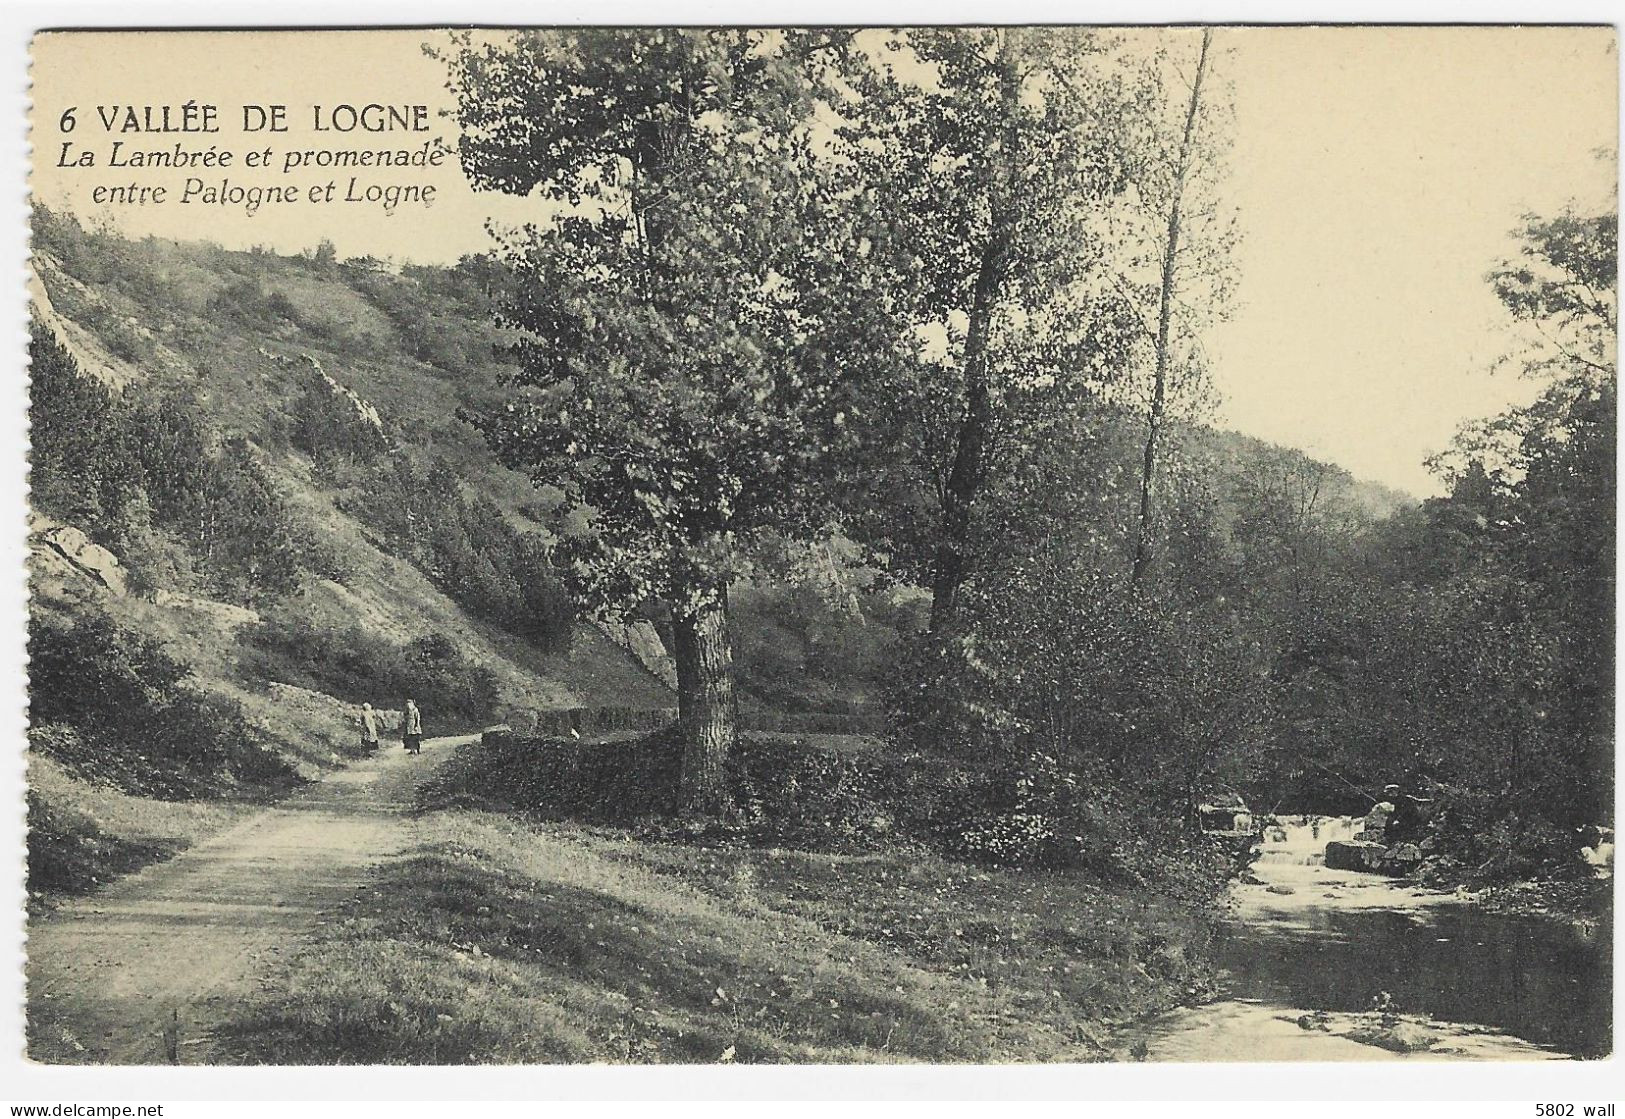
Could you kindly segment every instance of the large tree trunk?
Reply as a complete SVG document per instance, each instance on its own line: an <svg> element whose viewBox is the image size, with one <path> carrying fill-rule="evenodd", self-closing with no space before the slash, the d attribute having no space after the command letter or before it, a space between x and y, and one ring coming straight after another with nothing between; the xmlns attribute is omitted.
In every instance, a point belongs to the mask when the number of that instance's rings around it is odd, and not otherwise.
<svg viewBox="0 0 1625 1119"><path fill-rule="evenodd" d="M1168 217L1161 271L1155 356L1154 380L1143 459L1137 536L1132 568L1132 583L1138 587L1149 567L1152 557L1151 535L1155 474L1159 440L1165 416L1172 308L1176 292L1176 274L1182 226L1183 193L1190 166L1194 133L1211 36L1211 30L1204 30L1185 120Z"/></svg>
<svg viewBox="0 0 1625 1119"><path fill-rule="evenodd" d="M679 729L682 748L679 785L679 808L712 816L723 814L731 806L724 766L737 738L737 704L734 686L726 587L703 588L673 608L674 657L678 681Z"/></svg>

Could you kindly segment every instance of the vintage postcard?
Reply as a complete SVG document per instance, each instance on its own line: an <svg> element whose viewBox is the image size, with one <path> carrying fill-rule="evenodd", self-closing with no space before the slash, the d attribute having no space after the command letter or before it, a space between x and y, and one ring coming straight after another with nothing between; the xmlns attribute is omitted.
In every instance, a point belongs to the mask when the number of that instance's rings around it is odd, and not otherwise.
<svg viewBox="0 0 1625 1119"><path fill-rule="evenodd" d="M1592 1061L1612 1054L1618 47L1613 27L1219 26L605 27L316 31L40 31L31 45L29 651L26 1052L39 1065L780 1065L1299 1061Z"/></svg>

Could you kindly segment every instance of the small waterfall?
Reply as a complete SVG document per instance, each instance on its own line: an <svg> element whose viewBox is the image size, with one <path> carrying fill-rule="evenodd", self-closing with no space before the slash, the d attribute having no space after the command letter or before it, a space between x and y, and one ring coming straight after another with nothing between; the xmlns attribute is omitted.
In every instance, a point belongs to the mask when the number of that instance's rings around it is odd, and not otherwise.
<svg viewBox="0 0 1625 1119"><path fill-rule="evenodd" d="M1318 865L1323 863L1326 843L1336 840L1349 840L1366 825L1363 817L1301 816L1278 816L1276 826L1265 826L1258 864Z"/></svg>

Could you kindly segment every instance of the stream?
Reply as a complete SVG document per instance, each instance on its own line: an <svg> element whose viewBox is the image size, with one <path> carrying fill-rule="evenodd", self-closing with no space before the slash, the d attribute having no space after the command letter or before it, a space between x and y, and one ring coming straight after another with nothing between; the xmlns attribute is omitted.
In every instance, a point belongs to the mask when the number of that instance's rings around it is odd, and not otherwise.
<svg viewBox="0 0 1625 1119"><path fill-rule="evenodd" d="M1592 923L1493 912L1474 905L1468 898L1373 874L1326 869L1322 854L1328 840L1349 838L1362 824L1356 819L1296 818L1287 822L1285 837L1266 840L1251 881L1234 887L1234 907L1219 948L1222 994L1218 1002L1178 1011L1152 1022L1134 1038L1134 1056L1169 1061L1600 1058L1612 1051L1612 929Z"/></svg>

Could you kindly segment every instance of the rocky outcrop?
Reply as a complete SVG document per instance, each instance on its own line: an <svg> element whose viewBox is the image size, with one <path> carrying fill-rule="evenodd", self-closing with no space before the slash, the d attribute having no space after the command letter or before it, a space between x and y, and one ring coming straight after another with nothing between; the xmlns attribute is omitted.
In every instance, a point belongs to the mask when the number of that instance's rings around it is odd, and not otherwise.
<svg viewBox="0 0 1625 1119"><path fill-rule="evenodd" d="M228 629L260 621L260 614L252 609L189 595L175 593L165 590L158 590L153 597L154 604L174 609L180 609L210 618Z"/></svg>
<svg viewBox="0 0 1625 1119"><path fill-rule="evenodd" d="M1615 842L1614 829L1600 826L1589 826L1581 829L1582 845L1580 852L1582 859L1591 869L1593 875L1598 878L1608 878L1612 876Z"/></svg>
<svg viewBox="0 0 1625 1119"><path fill-rule="evenodd" d="M1424 853L1416 844L1404 843L1392 846L1372 840L1359 838L1345 841L1334 841L1327 844L1325 851L1325 865L1330 869L1392 874L1403 874L1414 870L1421 862Z"/></svg>
<svg viewBox="0 0 1625 1119"><path fill-rule="evenodd" d="M42 535L43 541L67 560L72 567L116 595L122 596L127 593L127 581L117 556L107 549L89 540L85 533L75 527L63 525L48 529Z"/></svg>
<svg viewBox="0 0 1625 1119"><path fill-rule="evenodd" d="M346 402L354 412L358 422L372 429L380 438L384 438L384 425L376 407L355 391L328 374L317 359L302 353L292 358L276 354L261 347L260 354L282 368L293 369L309 368L334 396Z"/></svg>
<svg viewBox="0 0 1625 1119"><path fill-rule="evenodd" d="M1325 864L1330 870L1375 871L1386 849L1380 842L1358 839L1345 841L1334 841L1327 844L1325 851Z"/></svg>
<svg viewBox="0 0 1625 1119"><path fill-rule="evenodd" d="M674 692L677 687L677 675L674 663L653 624L647 621L631 622L598 622L598 627L612 642L625 650L648 671Z"/></svg>

